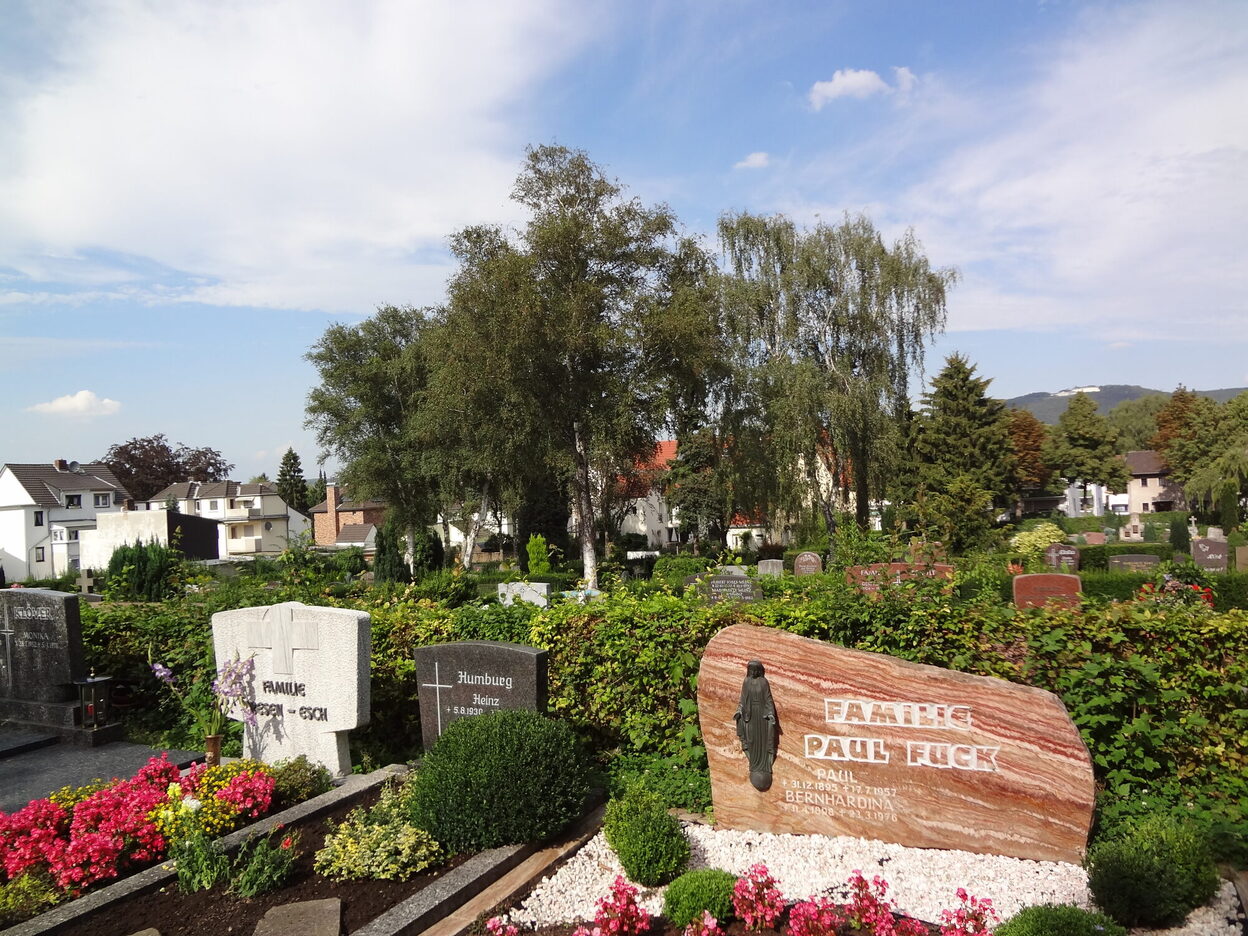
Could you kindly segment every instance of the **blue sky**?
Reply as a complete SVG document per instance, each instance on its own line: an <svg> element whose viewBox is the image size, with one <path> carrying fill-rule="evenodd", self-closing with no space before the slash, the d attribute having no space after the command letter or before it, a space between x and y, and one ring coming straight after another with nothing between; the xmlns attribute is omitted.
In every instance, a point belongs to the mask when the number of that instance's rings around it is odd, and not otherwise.
<svg viewBox="0 0 1248 936"><path fill-rule="evenodd" d="M291 444L314 471L317 446L302 425L305 395L316 377L302 356L332 321L355 321L382 304L437 304L449 271L446 236L468 223L520 221L507 197L527 144L553 142L584 149L645 202L668 202L691 231L709 237L723 210L782 211L805 223L864 210L890 238L912 226L935 266L957 266L963 279L950 296L948 332L931 349L929 373L953 350L967 354L1001 397L1090 383L1133 383L1160 388L1248 386L1248 3L1187 0L1166 3L862 2L339 2L272 0L241 2L0 0L0 462L97 458L114 442L163 431L172 441L220 449L242 478L275 468Z"/></svg>

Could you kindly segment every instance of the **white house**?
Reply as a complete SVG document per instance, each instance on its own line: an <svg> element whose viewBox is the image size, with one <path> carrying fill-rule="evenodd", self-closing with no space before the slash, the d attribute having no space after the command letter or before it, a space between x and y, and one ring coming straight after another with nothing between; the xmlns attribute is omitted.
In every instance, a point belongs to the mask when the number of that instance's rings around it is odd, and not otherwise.
<svg viewBox="0 0 1248 936"><path fill-rule="evenodd" d="M0 566L9 582L32 578L50 578L80 568L79 537L82 531L96 529L97 515L122 511L129 495L109 468L101 462L86 464L57 460L49 464L5 464L0 467Z"/></svg>
<svg viewBox="0 0 1248 936"><path fill-rule="evenodd" d="M181 514L216 520L222 524L219 553L222 557L280 553L287 548L290 539L308 534L312 525L309 517L289 507L275 489L266 484L241 483L232 481L208 482L187 481L173 484L153 495L145 504L147 510L164 510L172 501Z"/></svg>

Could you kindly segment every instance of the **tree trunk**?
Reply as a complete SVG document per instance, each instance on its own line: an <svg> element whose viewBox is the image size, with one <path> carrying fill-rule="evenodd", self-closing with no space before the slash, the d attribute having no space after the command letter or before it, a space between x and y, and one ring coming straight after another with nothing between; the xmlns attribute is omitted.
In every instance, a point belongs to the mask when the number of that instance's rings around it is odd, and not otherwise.
<svg viewBox="0 0 1248 936"><path fill-rule="evenodd" d="M587 441L582 432L581 424L578 420L573 426L575 453L575 468L573 480L574 494L574 512L584 566L584 578L587 588L597 589L598 581L595 542L594 517Z"/></svg>
<svg viewBox="0 0 1248 936"><path fill-rule="evenodd" d="M483 488L481 494L478 509L474 512L466 530L465 539L461 561L464 571L471 571L476 541L483 524L483 519L487 502L487 489Z"/></svg>
<svg viewBox="0 0 1248 936"><path fill-rule="evenodd" d="M855 519L861 531L866 532L869 528L869 521L870 515L868 473L865 440L858 439L851 443L851 466L855 496Z"/></svg>
<svg viewBox="0 0 1248 936"><path fill-rule="evenodd" d="M445 555L449 556L452 546L450 532L450 525L444 509L440 516L442 532L442 538Z"/></svg>
<svg viewBox="0 0 1248 936"><path fill-rule="evenodd" d="M408 566L410 578L414 581L416 577L415 563L415 531L413 527L408 526L405 531L405 551L404 558L405 564Z"/></svg>

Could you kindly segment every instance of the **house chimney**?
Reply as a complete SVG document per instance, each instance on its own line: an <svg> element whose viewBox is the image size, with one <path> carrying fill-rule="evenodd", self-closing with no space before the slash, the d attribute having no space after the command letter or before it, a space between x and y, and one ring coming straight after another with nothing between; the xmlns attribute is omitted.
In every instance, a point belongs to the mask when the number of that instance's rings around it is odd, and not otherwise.
<svg viewBox="0 0 1248 936"><path fill-rule="evenodd" d="M68 471L68 461L64 459L56 459L53 464L55 469L60 472L64 472Z"/></svg>
<svg viewBox="0 0 1248 936"><path fill-rule="evenodd" d="M335 480L326 484L326 503L327 511L333 533L333 542L337 542L338 534L340 530L339 520L337 512L339 501L339 491Z"/></svg>

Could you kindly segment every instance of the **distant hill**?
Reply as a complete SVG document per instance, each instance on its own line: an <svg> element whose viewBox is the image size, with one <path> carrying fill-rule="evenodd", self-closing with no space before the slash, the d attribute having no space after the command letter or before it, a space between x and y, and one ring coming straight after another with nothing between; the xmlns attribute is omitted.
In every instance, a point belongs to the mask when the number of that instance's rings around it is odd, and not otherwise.
<svg viewBox="0 0 1248 936"><path fill-rule="evenodd" d="M1103 415L1120 403L1125 401L1158 394L1168 396L1170 391L1157 390L1135 385L1091 385L1083 387L1077 387L1052 393L1039 392L1028 394L1005 401L1008 407L1028 410L1045 424L1055 424L1068 405L1070 397L1081 390L1098 403L1098 412ZM1198 395L1208 397L1220 403L1228 400L1243 392L1248 388L1226 388L1222 389L1195 391Z"/></svg>

